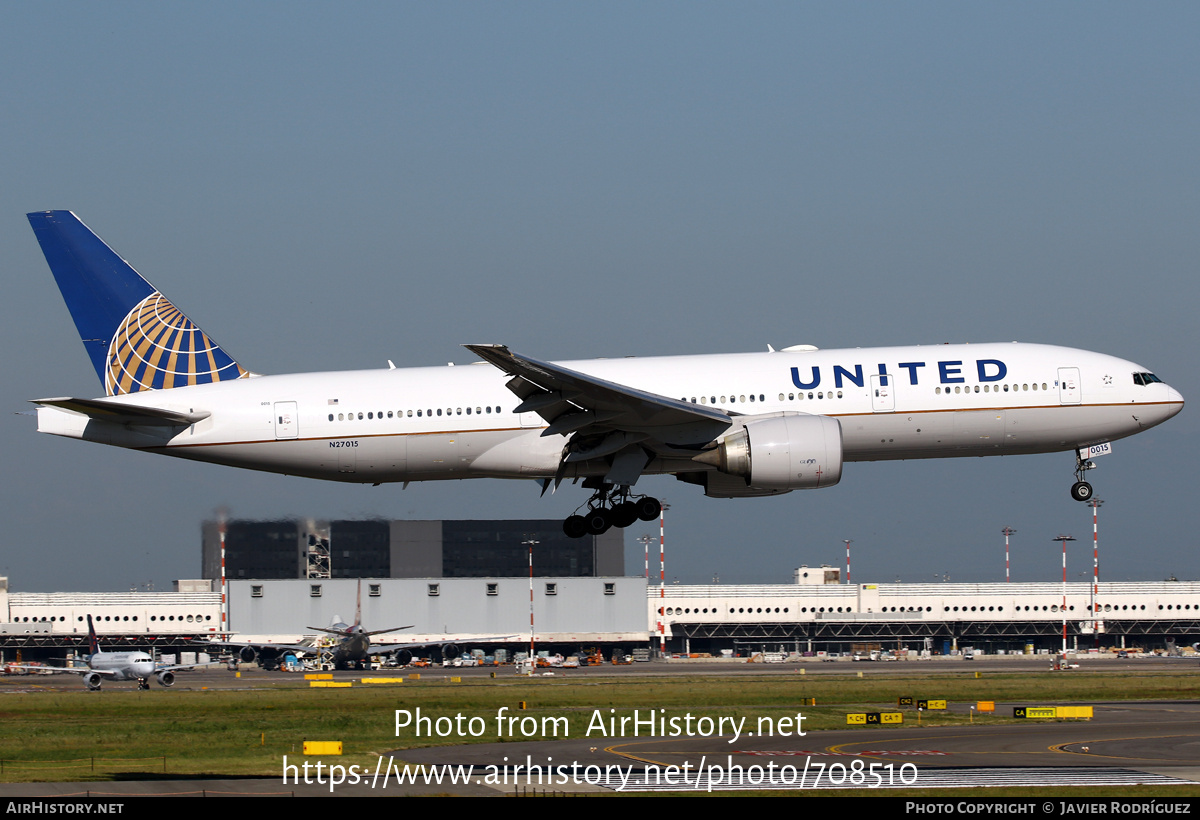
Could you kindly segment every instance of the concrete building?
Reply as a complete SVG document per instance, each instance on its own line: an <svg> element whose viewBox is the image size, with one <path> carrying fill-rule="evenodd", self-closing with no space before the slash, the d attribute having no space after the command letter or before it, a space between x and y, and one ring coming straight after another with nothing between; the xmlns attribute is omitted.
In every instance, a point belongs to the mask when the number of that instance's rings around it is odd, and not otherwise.
<svg viewBox="0 0 1200 820"><path fill-rule="evenodd" d="M816 582L789 585L737 586L667 586L661 599L656 588L648 590L648 616L653 631L660 623L669 648L675 651L713 651L726 648L846 651L852 643L875 642L884 646L945 651L962 646L1019 651L1031 644L1040 649L1060 649L1065 615L1068 647L1113 646L1200 640L1200 582L1100 583L1094 595L1091 583L1067 583L1065 611L1063 585L1054 583L926 584L845 584Z"/></svg>
<svg viewBox="0 0 1200 820"><path fill-rule="evenodd" d="M542 574L534 579L535 638L543 648L628 647L664 640L668 652L719 652L723 650L846 651L857 644L947 652L967 645L989 651L1059 650L1065 621L1068 647L1160 647L1171 641L1184 645L1200 639L1200 582L1066 584L1052 583L928 584L842 584L837 569L799 567L788 585L650 585L643 579L594 573L604 565L603 553L590 552L588 574ZM339 543L357 540L358 571L383 555L379 533L386 533L388 567L408 574L439 565L443 573L401 578L368 577L362 581L362 621L369 630L409 624L414 628L379 640L436 642L450 635L479 635L481 645L525 646L529 631L529 583L526 546L515 552L511 541L551 522L490 522L372 522L366 527L269 522L248 522L242 548L265 532L269 543L284 544L290 573L298 571L301 543L328 538L331 568L337 568ZM232 578L228 587L228 627L222 628L221 593L206 581L181 581L177 592L17 593L0 577L0 650L8 660L15 649L78 647L86 637L86 616L91 613L101 636L113 646L147 646L169 651L194 647L194 639L229 632L245 638L294 642L312 626L353 620L359 580L353 577ZM517 570L472 578L488 561L502 569L519 557ZM564 573L581 571L566 552L552 558Z"/></svg>
<svg viewBox="0 0 1200 820"><path fill-rule="evenodd" d="M160 652L196 651L196 639L215 636L220 628L221 600L218 592L196 591L201 585L194 582L181 582L190 592L81 592L71 593L9 592L7 578L0 577L0 660L14 660L18 651L25 652L25 660L48 656L62 657L62 650L87 652L87 616L91 614L98 634L105 646L117 649L144 647Z"/></svg>
<svg viewBox="0 0 1200 820"><path fill-rule="evenodd" d="M518 649L528 645L530 630L530 578L526 577L479 578L369 579L362 581L362 624L367 631L411 624L411 629L378 637L378 643L435 642L456 635L480 636L479 645L507 645ZM541 648L577 649L584 646L645 646L649 639L645 615L646 586L644 578L539 578L533 578L533 607L535 638ZM230 624L242 640L290 642L305 633L305 626L326 626L336 619L349 624L354 620L358 582L344 579L324 580L293 580L231 581L229 587Z"/></svg>
<svg viewBox="0 0 1200 820"><path fill-rule="evenodd" d="M289 519L272 521L233 520L225 523L226 576L232 579L510 577L528 574L528 540L537 541L534 553L534 574L543 577L614 577L624 575L624 531L614 528L602 535L573 539L564 535L560 520L331 520ZM213 580L220 576L220 523L209 520L202 525L202 576Z"/></svg>

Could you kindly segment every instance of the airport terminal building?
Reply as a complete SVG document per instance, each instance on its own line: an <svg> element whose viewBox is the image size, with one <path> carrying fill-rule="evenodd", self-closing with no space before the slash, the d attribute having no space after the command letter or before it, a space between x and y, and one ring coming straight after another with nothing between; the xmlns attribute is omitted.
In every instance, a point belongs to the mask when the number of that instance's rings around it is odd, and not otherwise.
<svg viewBox="0 0 1200 820"><path fill-rule="evenodd" d="M9 592L7 579L0 579L0 660L86 650L87 618L90 614L105 645L147 648L162 652L186 651L216 638L292 643L335 621L352 623L361 596L362 624L368 631L411 625L410 629L380 637L378 642L433 642L469 635L479 647L521 649L529 644L531 606L537 647L567 653L586 648L627 650L641 646L678 654L845 651L863 645L944 653L968 646L987 652L1058 651L1065 627L1069 648L1154 647L1200 640L1200 582L1108 583L1008 583L842 584L838 569L799 567L788 585L658 585L624 574L624 544L620 530L582 539L565 539L558 521L289 520L206 522L202 527L202 579L178 582L174 592L53 593ZM225 596L220 585L222 540L225 548ZM529 542L534 544L533 579L529 575Z"/></svg>
<svg viewBox="0 0 1200 820"><path fill-rule="evenodd" d="M801 568L795 571L795 583L788 585L676 585L648 591L647 613L655 632L664 636L669 650L685 653L774 648L789 651L845 651L852 644L874 643L883 648L929 649L939 653L970 645L984 651L1020 652L1029 647L1051 651L1061 648L1064 620L1069 648L1156 646L1200 640L1200 582L1153 582L1071 583L1064 585L1052 583L837 584L837 570Z"/></svg>
<svg viewBox="0 0 1200 820"><path fill-rule="evenodd" d="M307 627L326 627L335 622L352 623L361 597L361 621L368 631L406 626L411 628L380 637L374 642L402 647L407 643L435 644L453 639L468 649L505 647L519 651L529 646L532 604L534 638L539 648L564 652L593 647L608 651L648 646L650 636L645 620L646 580L626 577L534 578L525 577L498 578L229 580L226 611L219 591L88 593L9 592L6 579L0 578L0 662L55 658L87 652L87 615L91 615L102 645L111 649L145 648L161 654L203 650L207 641L229 637L252 642L294 644L314 632ZM185 587L211 588L208 581L184 583Z"/></svg>
<svg viewBox="0 0 1200 820"><path fill-rule="evenodd" d="M814 584L648 586L643 577L533 578L534 633L539 648L565 652L591 647L627 650L646 645L675 653L839 652L864 644L944 653L969 646L987 652L1057 651L1061 647L1064 614L1069 648L1083 650L1095 647L1160 648L1170 640L1182 644L1200 640L1200 582L1109 583L1068 585L1064 611L1062 584ZM86 615L92 615L104 644L113 647L148 647L162 653L195 650L199 641L233 634L240 639L294 643L311 628L354 619L359 579L230 580L225 612L220 591L194 591L208 582L193 582L178 592L71 593L9 592L6 579L0 579L0 652L4 660L62 656L64 650L86 652ZM530 581L529 577L363 579L362 620L368 630L413 625L398 635L380 636L380 642L435 642L459 634L477 639L469 648L524 648L530 638Z"/></svg>

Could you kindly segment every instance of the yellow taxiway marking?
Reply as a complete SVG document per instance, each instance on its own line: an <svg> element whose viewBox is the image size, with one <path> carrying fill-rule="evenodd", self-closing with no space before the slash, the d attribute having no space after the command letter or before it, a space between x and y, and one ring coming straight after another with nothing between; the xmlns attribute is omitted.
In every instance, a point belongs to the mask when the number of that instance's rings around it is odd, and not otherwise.
<svg viewBox="0 0 1200 820"><path fill-rule="evenodd" d="M1103 738L1075 741L1051 745L1048 750L1056 753L1082 756L1090 758L1099 758L1117 760L1135 760L1139 761L1158 760L1174 762L1178 760L1178 757L1156 758L1149 758L1143 755L1135 756L1104 754L1072 750L1066 747L1108 742L1124 742L1138 740L1149 740L1156 741L1177 738L1196 738L1198 734L1183 734L1185 735L1150 736L1119 738Z"/></svg>

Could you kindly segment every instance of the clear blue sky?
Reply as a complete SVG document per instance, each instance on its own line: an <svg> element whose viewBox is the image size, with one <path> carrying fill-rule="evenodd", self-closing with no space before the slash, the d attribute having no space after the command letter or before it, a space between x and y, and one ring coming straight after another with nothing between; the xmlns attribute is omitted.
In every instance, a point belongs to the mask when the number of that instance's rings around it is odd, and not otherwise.
<svg viewBox="0 0 1200 820"><path fill-rule="evenodd" d="M199 522L223 505L236 517L564 517L587 496L576 487L542 499L533 483L475 482L373 487L336 485L189 463L35 434L26 399L102 393L25 219L28 210L71 208L244 365L264 373L470 362L462 342L500 342L541 359L741 351L808 342L825 348L953 341L1038 341L1104 351L1140 362L1196 401L1200 162L1200 10L1191 4L1042 3L170 4L133 2L96 4L8 3L0 13L0 69L4 78L0 242L4 254L0 339L7 354L1 571L16 590L108 590L199 575ZM856 581L1002 580L1004 525L1012 526L1015 579L1057 579L1059 532L1081 538L1070 574L1090 568L1091 510L1070 500L1071 454L848 465L839 487L769 499L715 500L669 478L645 479L645 489L668 500L668 576L686 582L787 582L795 565L843 562L842 538L854 539ZM1090 476L1100 499L1103 570L1108 580L1200 577L1191 508L1198 440L1195 407L1163 426L1117 445Z"/></svg>

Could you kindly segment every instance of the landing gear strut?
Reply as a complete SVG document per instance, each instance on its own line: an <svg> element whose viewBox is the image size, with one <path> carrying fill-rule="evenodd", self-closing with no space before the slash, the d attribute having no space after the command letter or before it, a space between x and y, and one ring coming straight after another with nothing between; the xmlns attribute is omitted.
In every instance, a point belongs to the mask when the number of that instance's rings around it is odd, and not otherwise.
<svg viewBox="0 0 1200 820"><path fill-rule="evenodd" d="M1082 459L1077 452L1076 457L1076 467L1075 471L1076 481L1071 488L1071 495L1073 499L1081 502L1085 502L1091 499L1093 495L1093 489L1090 483L1086 482L1084 479L1085 472L1095 468L1095 464L1091 461Z"/></svg>
<svg viewBox="0 0 1200 820"><path fill-rule="evenodd" d="M662 504L655 498L648 496L631 497L629 485L615 486L604 482L593 485L595 491L586 504L587 509L584 513L577 512L563 521L563 531L570 538L580 538L587 534L600 535L612 527L625 528L639 520L650 521L659 516Z"/></svg>

